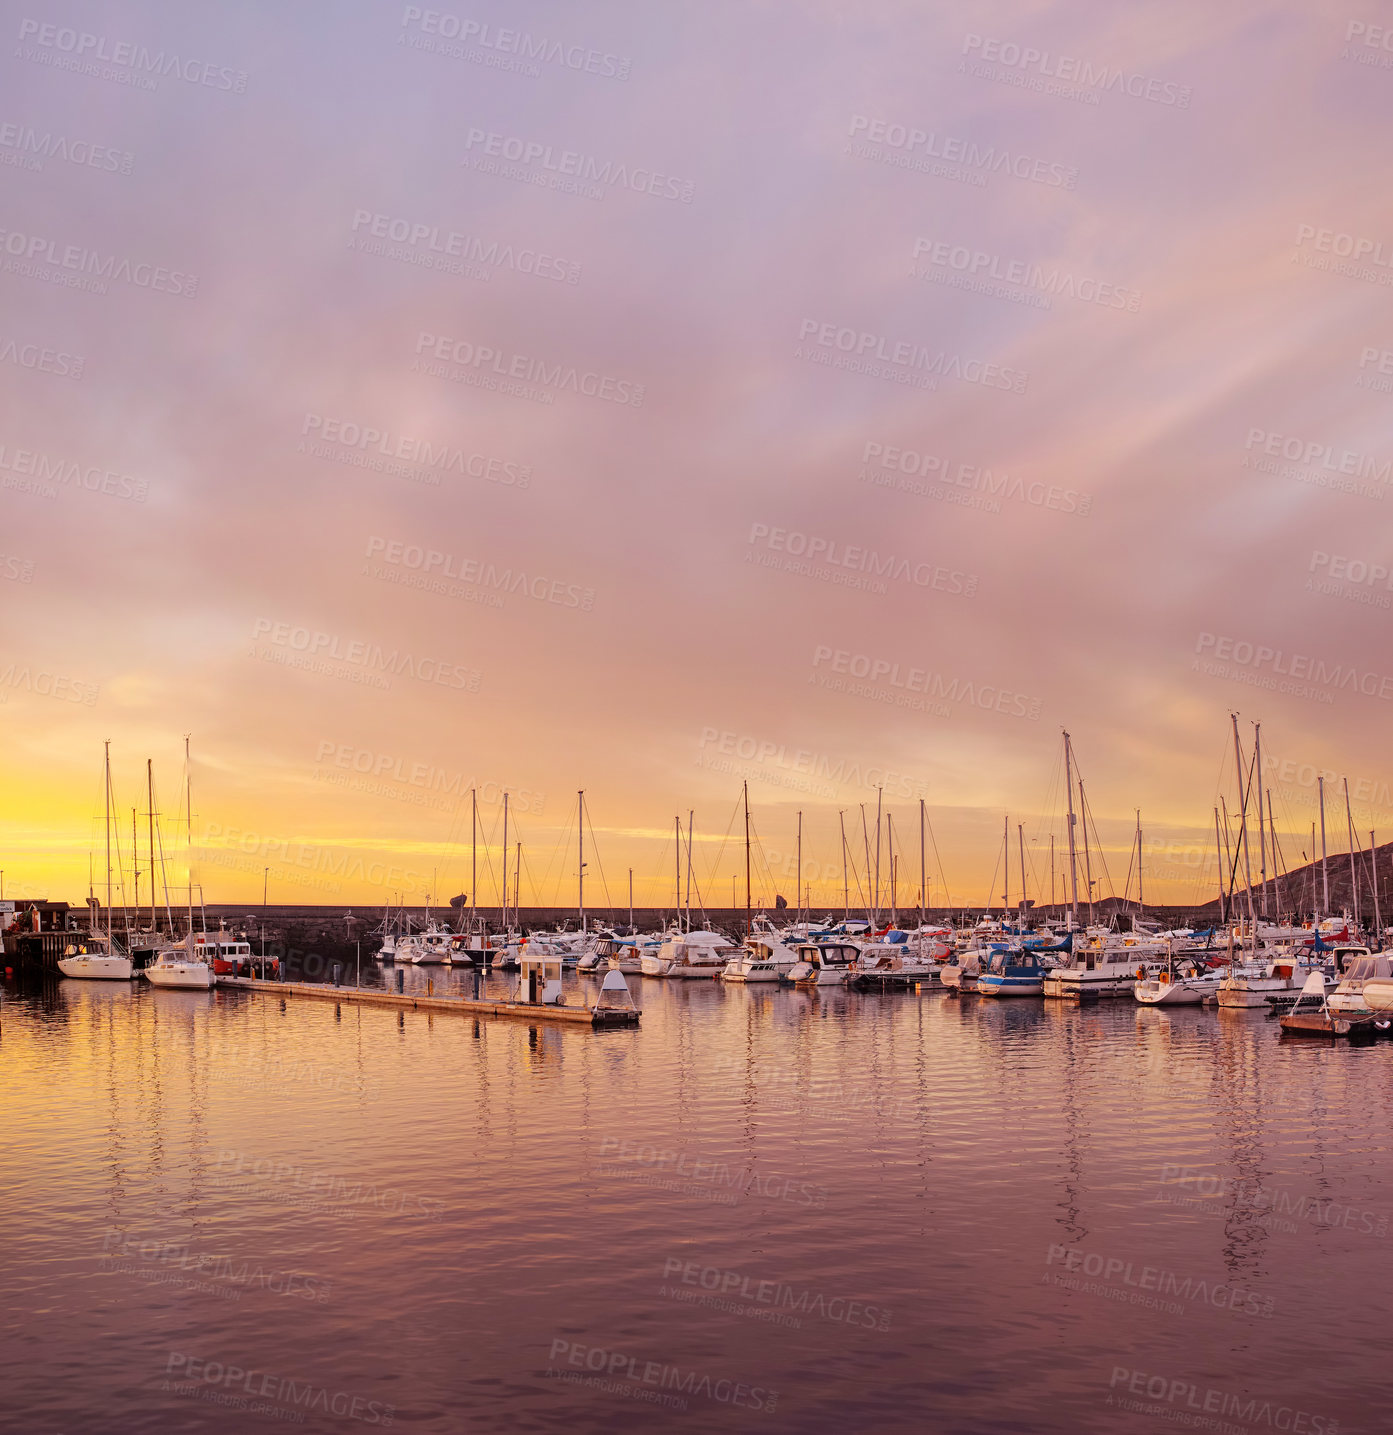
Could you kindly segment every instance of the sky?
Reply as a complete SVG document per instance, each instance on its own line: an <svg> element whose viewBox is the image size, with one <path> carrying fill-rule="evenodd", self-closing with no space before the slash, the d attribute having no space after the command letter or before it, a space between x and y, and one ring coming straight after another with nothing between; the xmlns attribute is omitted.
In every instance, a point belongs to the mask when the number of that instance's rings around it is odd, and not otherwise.
<svg viewBox="0 0 1393 1435"><path fill-rule="evenodd" d="M131 809L148 899L146 760L152 760L166 871L194 869L208 901L379 905L469 892L498 901L504 791L525 904L577 900L576 794L586 793L586 902L671 904L691 825L695 902L744 902L743 785L757 841L754 901L798 900L798 859L814 907L842 905L844 822L852 907L863 901L878 802L892 816L897 902L918 902L921 798L930 902L981 903L1006 891L1048 900L1051 835L1063 891L1062 731L1069 730L1086 788L1098 896L1136 894L1131 842L1140 819L1147 900L1188 903L1215 895L1214 807L1239 805L1231 712L1249 764L1257 722L1282 864L1308 853L1324 773L1332 851L1347 847L1343 781L1359 836L1393 823L1385 734L1393 700L1393 227L1378 180L1393 111L1393 29L1375 6L1304 3L730 4L181 6L119 2L12 11L0 90L0 722L6 758L4 896L78 899L105 882L103 744L110 741L120 855L113 881L132 896ZM179 819L188 734L194 821Z"/></svg>

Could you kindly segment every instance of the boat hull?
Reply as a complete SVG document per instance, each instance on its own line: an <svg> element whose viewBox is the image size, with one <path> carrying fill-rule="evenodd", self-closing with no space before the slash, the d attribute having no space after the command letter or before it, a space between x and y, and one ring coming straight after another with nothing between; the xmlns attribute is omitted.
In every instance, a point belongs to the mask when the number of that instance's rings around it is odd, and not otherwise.
<svg viewBox="0 0 1393 1435"><path fill-rule="evenodd" d="M977 993L982 996L991 997L1027 997L1042 996L1044 987L1043 978L1002 978L989 973L978 977L976 987Z"/></svg>
<svg viewBox="0 0 1393 1435"><path fill-rule="evenodd" d="M56 964L64 977L100 980L130 980L133 974L132 960L125 957L94 955L88 954L62 958Z"/></svg>
<svg viewBox="0 0 1393 1435"><path fill-rule="evenodd" d="M1136 983L1135 998L1141 1004L1155 1006L1198 1005L1203 1003L1206 997L1217 995L1217 986L1195 986L1182 981L1167 983L1141 982Z"/></svg>
<svg viewBox="0 0 1393 1435"><path fill-rule="evenodd" d="M214 979L211 967L203 963L164 963L145 968L143 975L151 985L162 988L207 990L212 988Z"/></svg>

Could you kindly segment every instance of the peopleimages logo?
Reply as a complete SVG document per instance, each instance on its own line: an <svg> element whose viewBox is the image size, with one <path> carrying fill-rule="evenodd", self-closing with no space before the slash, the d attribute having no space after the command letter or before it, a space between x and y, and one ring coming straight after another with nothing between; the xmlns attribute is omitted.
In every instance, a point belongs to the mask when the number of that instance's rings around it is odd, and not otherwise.
<svg viewBox="0 0 1393 1435"><path fill-rule="evenodd" d="M1254 426L1248 432L1244 448L1250 451L1256 449L1265 455L1282 458L1309 467L1317 467L1330 473L1367 479L1383 484L1393 483L1393 459L1379 459L1372 455L1346 449L1342 450L1327 442L1307 440Z"/></svg>
<svg viewBox="0 0 1393 1435"><path fill-rule="evenodd" d="M1297 244L1298 252L1309 243L1315 252L1361 263L1366 262L1386 269L1393 267L1393 247L1380 240L1303 223L1298 225Z"/></svg>
<svg viewBox="0 0 1393 1435"><path fill-rule="evenodd" d="M598 189L597 196L602 197L611 189L626 189L645 195L691 204L694 194L694 183L641 167L555 147L542 141L476 128L468 129L465 147L471 153L477 149L481 158L490 161L501 160L525 167L537 166L540 170L553 176L607 187ZM470 166L474 160L467 159L463 163Z"/></svg>
<svg viewBox="0 0 1393 1435"><path fill-rule="evenodd" d="M595 589L510 567L502 568L491 562L458 555L416 544L374 536L368 539L366 553L367 558L378 558L386 565L419 574L424 578L437 577L448 582L482 586L507 594L521 594L534 600L589 612L594 608Z"/></svg>
<svg viewBox="0 0 1393 1435"><path fill-rule="evenodd" d="M1085 277L1080 278L1057 267L1048 268L1037 262L1002 258L998 255L945 241L920 236L914 242L912 258L927 260L928 264L958 274L978 284L991 280L1002 284L1037 290L1041 295L1067 297L1104 307L1137 312L1142 298L1141 291Z"/></svg>
<svg viewBox="0 0 1393 1435"><path fill-rule="evenodd" d="M74 380L82 378L86 358L32 343L22 342L11 337L0 337L0 362L10 363L19 367Z"/></svg>
<svg viewBox="0 0 1393 1435"><path fill-rule="evenodd" d="M1002 366L983 360L933 350L910 341L895 341L881 335L808 318L800 323L799 342L837 352L853 361L889 364L900 370L956 379L990 388L1025 394L1029 378L1027 371Z"/></svg>
<svg viewBox="0 0 1393 1435"><path fill-rule="evenodd" d="M462 665L434 658L420 657L398 649L386 652L381 645L358 639L344 640L337 635L267 618L257 618L252 639L266 638L274 649L280 649L287 655L282 665L319 670L330 661L341 662L362 673L362 680L378 686L390 686L388 674L411 677L426 683L454 689L479 690L479 673ZM253 649L253 656L264 656Z"/></svg>
<svg viewBox="0 0 1393 1435"><path fill-rule="evenodd" d="M961 165L984 175L1006 173L1016 178L1052 187L1074 189L1079 172L1076 167L1048 161L992 145L982 145L974 141L855 113L851 118L849 134L852 139L860 137L914 159L942 161Z"/></svg>
<svg viewBox="0 0 1393 1435"><path fill-rule="evenodd" d="M891 659L818 645L813 656L814 681L833 690L843 689L856 696L874 695L875 686L882 683L906 693L918 693L950 702L957 702L1006 715L1038 720L1042 705L1041 699L994 685L955 677L949 678L931 669L905 665ZM863 681L863 687L827 678L820 671L824 666L832 674Z"/></svg>
<svg viewBox="0 0 1393 1435"><path fill-rule="evenodd" d="M247 73L161 50L153 53L145 46L125 41L112 41L104 36L25 18L19 24L18 39L31 41L40 50L18 51L21 57L60 68L80 69L88 73L101 73L94 62L102 62L117 69L144 73L145 87L153 89L158 83L152 76L173 76L187 83L240 94L246 93Z"/></svg>
<svg viewBox="0 0 1393 1435"><path fill-rule="evenodd" d="M439 483L442 472L487 479L502 486L526 489L531 484L532 466L425 440L393 433L389 428L357 423L307 412L302 423L302 441L298 450L322 457L318 450L332 445L339 460L392 475L416 476L411 466L416 464L430 482Z"/></svg>
<svg viewBox="0 0 1393 1435"><path fill-rule="evenodd" d="M843 570L876 578L902 581L918 587L971 597L977 592L978 576L931 563L890 554L884 555L873 549L840 543L836 540L755 522L751 526L746 544L760 546L831 570Z"/></svg>
<svg viewBox="0 0 1393 1435"><path fill-rule="evenodd" d="M1106 93L1110 91L1180 109L1189 108L1192 94L1191 87L1065 55L1054 55L1036 48L973 33L964 37L962 55L975 55L992 64L1027 72L1044 80L1055 80Z"/></svg>
<svg viewBox="0 0 1393 1435"><path fill-rule="evenodd" d="M1393 701L1393 676L1362 670L1356 666L1337 663L1231 637L1203 632L1197 638L1194 651L1198 655L1207 655L1238 668L1288 679L1279 686L1269 681L1258 685L1309 697L1309 689L1314 688L1330 692L1347 689L1378 700Z"/></svg>
<svg viewBox="0 0 1393 1435"><path fill-rule="evenodd" d="M352 220L349 248L393 258L402 257L418 265L449 270L463 264L478 264L565 283L577 284L581 273L581 263L562 259L530 247L518 247L495 240L485 241L482 237L358 208ZM395 251L384 244L371 245L369 241L388 241L404 248Z"/></svg>
<svg viewBox="0 0 1393 1435"><path fill-rule="evenodd" d="M497 26L445 12L407 5L400 24L405 29L414 29L422 36L438 36L444 40L457 40L485 51L560 65L578 72L622 80L629 79L632 63L630 58L546 37L535 37L527 31Z"/></svg>
<svg viewBox="0 0 1393 1435"><path fill-rule="evenodd" d="M546 361L447 336L440 336L422 331L417 336L412 369L440 377L455 378L448 365L464 372L474 385L511 393L510 383L535 387L537 392L549 390L569 391L627 406L642 407L646 386L565 364L550 364Z"/></svg>
<svg viewBox="0 0 1393 1435"><path fill-rule="evenodd" d="M0 250L6 255L5 270L33 277L54 278L66 283L76 275L87 276L87 283L103 293L107 281L129 283L137 287L189 298L195 297L198 283L197 276L112 254L105 254L77 245L63 245L51 238L0 228ZM33 271L49 265L56 273L52 275ZM71 287L85 287L80 283L73 283Z"/></svg>
<svg viewBox="0 0 1393 1435"><path fill-rule="evenodd" d="M0 125L0 147L9 152L22 167L42 170L44 159L54 158L78 166L131 175L134 159L133 153L60 134L56 136L50 131L40 133L31 126L8 122Z"/></svg>

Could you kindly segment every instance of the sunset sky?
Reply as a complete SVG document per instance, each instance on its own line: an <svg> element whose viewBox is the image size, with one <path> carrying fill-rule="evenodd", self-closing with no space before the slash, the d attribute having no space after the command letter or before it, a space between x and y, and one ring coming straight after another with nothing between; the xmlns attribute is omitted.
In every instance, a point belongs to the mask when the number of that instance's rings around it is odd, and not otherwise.
<svg viewBox="0 0 1393 1435"><path fill-rule="evenodd" d="M1114 891L1123 893L1137 808L1146 834L1147 897L1181 903L1213 896L1213 806L1235 800L1230 712L1261 729L1287 865L1309 848L1318 771L1329 772L1331 850L1345 850L1344 776L1359 829L1393 835L1387 732L1393 704L1393 227L1382 182L1393 117L1393 26L1378 6L1265 3L494 5L118 4L22 10L10 24L0 108L0 447L4 896L85 897L90 851L102 885L102 741L110 739L124 850L153 757L167 854L180 862L183 735L192 734L196 869L209 901L272 901L365 905L469 890L471 786L493 851L479 899L495 902L501 791L511 792L527 901L574 901L576 791L589 811L588 902L673 902L673 816L695 810L695 878L708 905L729 905L744 780L763 854L755 898L793 894L797 812L815 905L841 905L840 810L862 867L861 803L894 813L902 903L917 900L919 797L933 826L932 900L986 901L1009 814L1013 894L1021 823L1033 897L1048 897L1050 833L1062 842L1061 729L1072 733Z"/></svg>

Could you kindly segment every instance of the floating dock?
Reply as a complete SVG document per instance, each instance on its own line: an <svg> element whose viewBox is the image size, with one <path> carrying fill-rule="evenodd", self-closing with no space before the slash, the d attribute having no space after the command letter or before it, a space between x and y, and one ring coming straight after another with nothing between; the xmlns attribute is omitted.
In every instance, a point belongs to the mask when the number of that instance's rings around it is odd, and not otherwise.
<svg viewBox="0 0 1393 1435"><path fill-rule="evenodd" d="M532 1022L545 1021L601 1027L637 1025L642 1012L636 1008L592 1008L581 1005L485 1000L394 992L362 987L347 987L314 983L269 981L263 979L226 976L216 978L216 987L262 992L283 997L305 997L402 1009L445 1011L477 1017L517 1018Z"/></svg>

